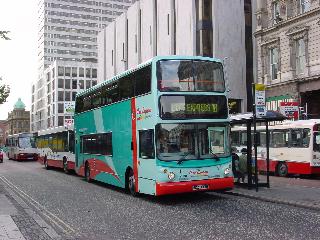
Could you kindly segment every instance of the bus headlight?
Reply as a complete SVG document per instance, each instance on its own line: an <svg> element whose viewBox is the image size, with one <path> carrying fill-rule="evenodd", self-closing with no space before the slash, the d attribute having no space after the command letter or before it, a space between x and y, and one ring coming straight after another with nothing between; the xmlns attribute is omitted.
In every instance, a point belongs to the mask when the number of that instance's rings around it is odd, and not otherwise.
<svg viewBox="0 0 320 240"><path fill-rule="evenodd" d="M168 178L169 180L173 180L175 178L175 174L173 172L169 172L171 173L168 173Z"/></svg>
<svg viewBox="0 0 320 240"><path fill-rule="evenodd" d="M229 175L230 171L230 168L226 168L224 171L224 175Z"/></svg>

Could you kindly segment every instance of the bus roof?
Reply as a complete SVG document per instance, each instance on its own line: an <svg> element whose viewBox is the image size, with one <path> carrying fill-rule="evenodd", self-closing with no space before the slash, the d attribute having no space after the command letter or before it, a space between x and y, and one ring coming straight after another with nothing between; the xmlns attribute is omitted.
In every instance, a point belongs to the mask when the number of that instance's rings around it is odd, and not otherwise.
<svg viewBox="0 0 320 240"><path fill-rule="evenodd" d="M64 126L62 126L50 128L43 130L42 130L38 132L38 136L41 136L51 134L62 132L64 132L70 130L74 130L74 126L72 125L68 127Z"/></svg>
<svg viewBox="0 0 320 240"><path fill-rule="evenodd" d="M76 97L78 97L94 91L118 79L142 68L154 62L161 60L197 60L210 61L222 63L221 59L216 58L212 58L199 56L185 56L174 55L170 56L157 56L150 59L140 64L133 68L127 70L119 74L115 75L115 76L100 83L88 89L82 91L76 94Z"/></svg>
<svg viewBox="0 0 320 240"><path fill-rule="evenodd" d="M316 124L320 124L320 119L309 119L311 120L306 120L290 121L286 121L282 122L282 124L273 125L269 125L268 129L279 129L298 128L311 128ZM243 126L237 126L232 128L233 131L246 131L247 129L247 127ZM257 126L257 130L265 129L266 128L265 125L261 125L263 126Z"/></svg>

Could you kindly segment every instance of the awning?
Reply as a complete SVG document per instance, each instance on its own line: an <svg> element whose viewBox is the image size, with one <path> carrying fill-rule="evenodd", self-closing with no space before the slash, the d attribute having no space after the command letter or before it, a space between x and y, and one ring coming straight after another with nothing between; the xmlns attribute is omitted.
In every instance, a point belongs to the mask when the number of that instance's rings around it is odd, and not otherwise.
<svg viewBox="0 0 320 240"><path fill-rule="evenodd" d="M248 113L231 114L230 117L231 124L244 124L253 122L253 113L251 112L246 112ZM288 119L285 115L284 115L279 112L270 110L266 112L266 116L264 117L258 117L256 118L256 122L263 122L278 121L282 121Z"/></svg>

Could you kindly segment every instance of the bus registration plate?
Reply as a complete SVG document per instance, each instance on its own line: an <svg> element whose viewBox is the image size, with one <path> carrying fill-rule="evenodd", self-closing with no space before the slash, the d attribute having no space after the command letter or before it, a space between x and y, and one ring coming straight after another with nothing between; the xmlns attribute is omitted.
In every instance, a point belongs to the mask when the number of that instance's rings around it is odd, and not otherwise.
<svg viewBox="0 0 320 240"><path fill-rule="evenodd" d="M193 190L205 190L209 188L209 186L207 185L194 185L193 188Z"/></svg>

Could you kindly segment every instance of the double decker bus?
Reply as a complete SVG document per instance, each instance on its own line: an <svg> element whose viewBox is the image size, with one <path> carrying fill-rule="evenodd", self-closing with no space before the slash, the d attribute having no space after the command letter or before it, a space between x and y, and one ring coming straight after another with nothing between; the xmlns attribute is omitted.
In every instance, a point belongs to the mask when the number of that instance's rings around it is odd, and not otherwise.
<svg viewBox="0 0 320 240"><path fill-rule="evenodd" d="M299 174L303 175L320 174L320 119L312 119L310 120L287 121L282 124L271 126L269 126L269 148L270 172L274 172L276 175L284 177L290 174ZM265 126L257 126L257 150L258 169L261 171L266 171L266 135ZM231 133L232 145L238 148L239 150L247 147L247 131L246 127L233 127Z"/></svg>
<svg viewBox="0 0 320 240"><path fill-rule="evenodd" d="M193 57L171 56L169 57L156 57L140 65L136 68L125 72L76 95L75 123L76 155L76 172L88 181L92 179L127 189L132 194L143 193L157 196L162 195L188 192L224 190L233 188L233 179L231 167L230 143L229 139L230 131L225 83L222 64L220 60L206 57Z"/></svg>
<svg viewBox="0 0 320 240"><path fill-rule="evenodd" d="M74 146L75 146L74 139L74 135L73 126L61 126L59 127L50 128L45 130L39 131L36 139L36 143L39 153L39 158L40 162L44 164L45 168L48 170L52 167L59 168L63 169L67 174L70 170L74 170L75 165L75 161Z"/></svg>
<svg viewBox="0 0 320 240"><path fill-rule="evenodd" d="M30 160L37 160L38 158L38 152L35 145L35 138L33 134L31 133L21 133L17 134L9 135L6 140L6 154L9 159L21 161Z"/></svg>

